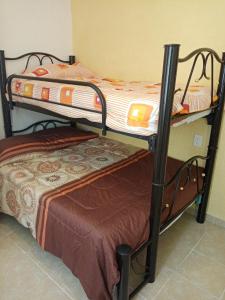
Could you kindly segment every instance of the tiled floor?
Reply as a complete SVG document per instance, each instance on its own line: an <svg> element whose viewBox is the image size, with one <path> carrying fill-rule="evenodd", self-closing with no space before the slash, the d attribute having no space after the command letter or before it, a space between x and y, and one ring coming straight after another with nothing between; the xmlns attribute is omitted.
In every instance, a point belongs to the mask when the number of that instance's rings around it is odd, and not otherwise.
<svg viewBox="0 0 225 300"><path fill-rule="evenodd" d="M193 217L189 214L185 215L160 238L158 272L157 281L153 284L148 284L135 298L135 300L208 300L225 300L225 228L208 223L201 225L196 223ZM0 300L84 300L87 298L79 282L61 262L59 259L41 250L29 232L9 217L0 215Z"/></svg>

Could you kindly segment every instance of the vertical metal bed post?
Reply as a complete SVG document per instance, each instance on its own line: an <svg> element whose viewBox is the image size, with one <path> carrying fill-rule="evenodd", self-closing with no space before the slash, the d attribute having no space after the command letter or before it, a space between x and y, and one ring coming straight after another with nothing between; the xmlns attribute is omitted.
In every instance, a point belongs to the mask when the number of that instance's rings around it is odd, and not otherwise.
<svg viewBox="0 0 225 300"><path fill-rule="evenodd" d="M146 266L148 274L148 282L154 282L155 278L157 255L158 242L160 229L161 210L164 192L164 188L166 169L168 149L171 117L175 87L180 45L176 44L166 45L165 46L161 92L157 139L154 161L154 166L152 186L151 206L150 227L150 239L151 243L148 247L147 254Z"/></svg>
<svg viewBox="0 0 225 300"><path fill-rule="evenodd" d="M1 94L2 110L3 114L4 126L5 136L8 137L12 136L12 129L11 116L9 104L7 100L5 95L6 79L6 73L5 58L4 51L2 50L0 50L0 90Z"/></svg>
<svg viewBox="0 0 225 300"><path fill-rule="evenodd" d="M155 280L155 276L157 253L158 242L160 227L161 208L162 204L164 190L164 186L166 167L169 138L171 117L175 87L180 45L176 44L171 45L165 45L165 46L161 92L160 103L158 128L156 148L154 160L154 169L152 185L152 195L150 200L152 204L150 220L150 234L149 238L151 242L147 249L146 269L147 273L146 277L146 281L152 282ZM117 249L117 257L119 265L120 275L120 280L118 288L118 300L129 300L129 291L128 289L131 253L132 251L131 247L127 245L120 245Z"/></svg>
<svg viewBox="0 0 225 300"><path fill-rule="evenodd" d="M119 267L120 273L120 282L118 288L118 300L128 300L129 298L129 286L128 288L129 282L129 275L130 271L131 257L132 249L129 245L123 244L118 246L116 251L117 255L117 259Z"/></svg>
<svg viewBox="0 0 225 300"><path fill-rule="evenodd" d="M225 52L223 52L220 72L218 89L217 93L219 100L218 105L216 109L210 135L210 139L208 149L208 153L207 155L209 158L206 163L205 171L204 188L204 192L202 196L201 202L198 209L197 220L200 223L204 223L206 215L206 211L212 178L216 155L219 138L220 131L224 108L225 98Z"/></svg>

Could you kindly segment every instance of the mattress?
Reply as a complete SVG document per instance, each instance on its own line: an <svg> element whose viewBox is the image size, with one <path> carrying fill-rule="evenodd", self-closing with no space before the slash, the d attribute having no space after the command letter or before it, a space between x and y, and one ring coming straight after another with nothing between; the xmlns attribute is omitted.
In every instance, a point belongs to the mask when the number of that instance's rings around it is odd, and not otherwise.
<svg viewBox="0 0 225 300"><path fill-rule="evenodd" d="M14 80L12 89L14 95L13 100L19 102L31 104L71 118L84 118L92 122L101 123L101 114L68 107L66 105L72 105L78 107L94 110L101 112L101 103L99 98L95 91L89 87L65 84L50 83L38 81L40 77L64 79L89 82L95 84L102 92L106 100L107 108L107 114L106 125L111 129L128 133L147 136L157 132L160 98L160 94L161 84L142 81L126 81L107 78L102 77L92 72L79 63L73 65L59 64L49 64L33 69L27 70L24 75L37 77L35 81L21 80ZM186 115L203 111L209 108L211 104L211 92L209 87L198 85L191 85L188 90L183 105L181 103L184 90L184 86L179 85L175 88L180 90L174 96L173 111L173 115ZM63 106L51 104L51 100L64 105ZM44 100L42 102L30 99L33 98Z"/></svg>
<svg viewBox="0 0 225 300"><path fill-rule="evenodd" d="M89 298L95 300L107 300L112 299L113 290L119 279L119 275L116 257L116 247L121 244L129 244L134 249L138 249L149 237L149 224L151 184L153 169L153 155L147 151L115 141L104 138L99 138L95 134L71 128L47 130L33 134L8 138L0 142L0 211L13 216L24 226L29 228L42 248L61 258L64 262L80 280ZM172 204L174 185L170 185L167 189L162 211L161 224L165 223L171 208L173 217L194 198L197 192L196 180L186 182L187 175L185 171L180 183L185 187L177 193L175 204ZM170 179L181 165L181 161L169 158L166 179Z"/></svg>

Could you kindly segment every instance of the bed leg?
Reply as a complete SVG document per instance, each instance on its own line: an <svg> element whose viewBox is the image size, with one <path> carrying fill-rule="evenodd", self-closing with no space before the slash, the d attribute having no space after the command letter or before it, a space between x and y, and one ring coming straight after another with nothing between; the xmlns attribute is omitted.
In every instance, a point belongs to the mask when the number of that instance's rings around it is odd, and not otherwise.
<svg viewBox="0 0 225 300"><path fill-rule="evenodd" d="M205 175L204 184L203 189L204 187L204 192L202 196L202 200L199 206L198 211L197 218L197 222L204 223L205 220L208 201L213 172L219 137L221 125L223 114L225 98L225 63L221 64L219 83L217 93L219 100L218 105L214 114L214 118L213 123L211 130L209 145L208 150L208 155L209 159L207 161L205 169ZM225 56L225 52L223 52L222 60L225 62Z"/></svg>
<svg viewBox="0 0 225 300"><path fill-rule="evenodd" d="M146 270L148 278L147 278L149 283L153 283L155 281L156 273L157 254L157 247L152 247L152 243L148 246L147 253L146 266ZM151 268L150 266L151 264Z"/></svg>
<svg viewBox="0 0 225 300"><path fill-rule="evenodd" d="M118 300L128 300L129 298L129 290L128 286L129 282L130 264L132 248L128 245L123 244L118 246L116 251L117 255L117 257L120 273L120 281L118 287Z"/></svg>

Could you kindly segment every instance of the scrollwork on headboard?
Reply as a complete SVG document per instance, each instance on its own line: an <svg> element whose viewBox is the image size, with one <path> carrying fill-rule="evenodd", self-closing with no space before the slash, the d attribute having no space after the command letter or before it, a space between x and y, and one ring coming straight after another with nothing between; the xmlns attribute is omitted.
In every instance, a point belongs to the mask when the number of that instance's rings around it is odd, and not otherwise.
<svg viewBox="0 0 225 300"><path fill-rule="evenodd" d="M36 122L25 128L20 130L13 131L13 134L19 134L30 130L31 128L33 133L41 130L45 130L51 128L57 128L57 126L58 124L63 125L70 125L71 127L72 123L69 121L62 121L54 119L52 120L45 120L37 122Z"/></svg>
<svg viewBox="0 0 225 300"><path fill-rule="evenodd" d="M184 58L181 58L178 60L180 64L181 63L185 62L193 58L194 57L193 63L191 68L185 88L181 103L183 105L192 77L195 69L196 64L199 59L199 56L202 60L202 70L200 75L198 79L194 80L197 82L204 78L208 80L211 80L211 105L213 105L214 101L214 58L219 64L224 64L224 61L221 60L219 56L213 49L207 48L199 48L192 52ZM210 57L211 65L211 76L207 76L207 65L208 63Z"/></svg>
<svg viewBox="0 0 225 300"><path fill-rule="evenodd" d="M42 52L31 52L24 54L17 57L5 57L5 60L18 60L27 57L27 59L25 67L24 72L26 71L32 58L36 58L38 61L39 65L42 65L44 60L48 59L51 63L54 63L54 61L57 61L62 63L71 64L75 63L76 59L75 56L71 55L68 60L63 60L59 58L54 55L48 53Z"/></svg>

